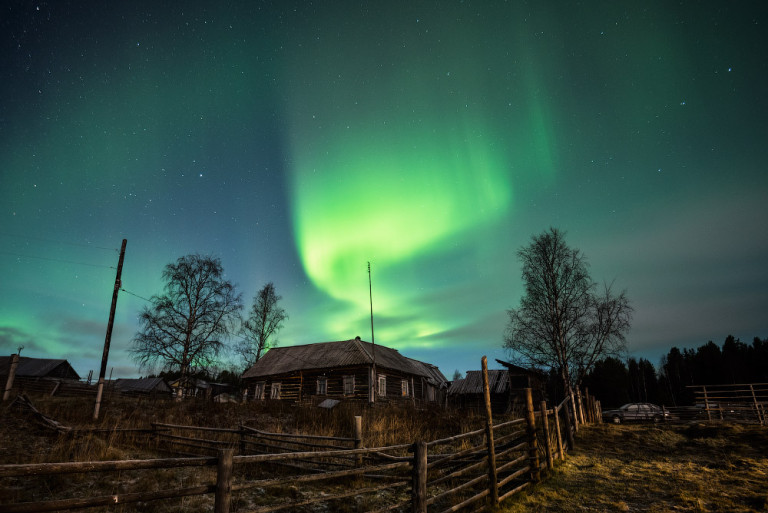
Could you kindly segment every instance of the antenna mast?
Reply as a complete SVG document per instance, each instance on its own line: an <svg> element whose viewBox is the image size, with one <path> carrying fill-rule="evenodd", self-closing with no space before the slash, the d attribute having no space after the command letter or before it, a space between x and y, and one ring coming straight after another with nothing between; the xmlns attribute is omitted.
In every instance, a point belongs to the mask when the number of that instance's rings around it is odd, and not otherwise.
<svg viewBox="0 0 768 513"><path fill-rule="evenodd" d="M372 297L371 272L371 266L369 261L367 264L368 268L369 282L369 298L370 306L371 328L372 356L373 364L374 383L376 383L377 378L376 375L375 350L374 328L373 323Z"/></svg>

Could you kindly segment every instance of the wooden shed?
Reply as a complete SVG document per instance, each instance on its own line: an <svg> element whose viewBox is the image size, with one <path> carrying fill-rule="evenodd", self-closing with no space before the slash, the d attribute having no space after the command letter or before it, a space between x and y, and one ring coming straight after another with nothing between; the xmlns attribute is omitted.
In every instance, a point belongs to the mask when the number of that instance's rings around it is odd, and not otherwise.
<svg viewBox="0 0 768 513"><path fill-rule="evenodd" d="M488 370L489 389L493 414L514 413L520 413L525 411L525 399L524 392L525 388L532 388L534 404L537 408L539 403L544 397L545 378L543 373L535 369L526 369L507 362L497 360L505 369ZM453 381L447 391L448 397L447 402L450 407L480 411L484 408L482 370L467 371L465 378Z"/></svg>
<svg viewBox="0 0 768 513"><path fill-rule="evenodd" d="M114 389L123 395L136 396L147 396L160 397L164 396L171 397L172 390L162 377L155 377L153 378L141 378L133 379L123 378L115 380L113 384Z"/></svg>
<svg viewBox="0 0 768 513"><path fill-rule="evenodd" d="M25 357L20 357L17 365L15 375L17 379L23 378L31 380L44 379L61 379L80 380L79 376L66 359L52 359ZM0 357L0 376L8 376L11 365L12 356Z"/></svg>
<svg viewBox="0 0 768 513"><path fill-rule="evenodd" d="M440 404L448 383L438 368L430 364L402 356L397 350L378 344L374 345L357 337L349 340L272 348L242 376L246 386L246 397L250 400L277 400L293 402L319 402L327 398L372 402L393 401L420 401Z"/></svg>
<svg viewBox="0 0 768 513"><path fill-rule="evenodd" d="M6 357L0 357L0 386L5 385L8 395L12 391L30 393L44 393L50 395L61 394L65 389L69 395L90 394L95 389L79 381L79 377L67 360L24 357L20 357L16 355ZM12 381L8 379L13 368L15 372ZM12 362L14 358L18 358L18 362L14 369Z"/></svg>

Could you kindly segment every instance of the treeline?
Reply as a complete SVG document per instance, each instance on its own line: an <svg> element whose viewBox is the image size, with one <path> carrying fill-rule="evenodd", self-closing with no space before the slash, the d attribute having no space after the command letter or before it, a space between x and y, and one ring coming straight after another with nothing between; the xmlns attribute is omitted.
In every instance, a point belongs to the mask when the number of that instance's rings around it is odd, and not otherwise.
<svg viewBox="0 0 768 513"><path fill-rule="evenodd" d="M610 357L598 362L584 380L583 385L589 388L590 394L600 398L603 407L614 407L631 402L647 402L669 406L692 405L694 400L693 391L687 386L747 383L768 383L768 339L754 338L752 344L747 344L729 335L721 347L711 341L695 349L679 349L675 346L661 358L658 369L649 361L643 358L624 361Z"/></svg>

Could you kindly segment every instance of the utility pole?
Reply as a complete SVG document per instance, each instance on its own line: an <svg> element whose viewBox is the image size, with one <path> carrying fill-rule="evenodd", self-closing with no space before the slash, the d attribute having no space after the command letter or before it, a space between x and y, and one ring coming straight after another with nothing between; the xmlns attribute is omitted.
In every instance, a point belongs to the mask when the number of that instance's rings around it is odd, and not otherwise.
<svg viewBox="0 0 768 513"><path fill-rule="evenodd" d="M98 420L103 391L108 357L112 333L115 314L118 292L121 286L121 275L127 241L123 238L119 258L108 323L104 346L97 391L96 401L93 416L93 420Z"/></svg>

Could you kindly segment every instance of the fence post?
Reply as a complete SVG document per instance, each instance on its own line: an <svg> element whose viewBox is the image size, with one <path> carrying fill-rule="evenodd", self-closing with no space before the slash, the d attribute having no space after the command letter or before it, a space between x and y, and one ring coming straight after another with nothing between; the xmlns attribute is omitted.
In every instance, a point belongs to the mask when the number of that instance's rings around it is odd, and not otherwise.
<svg viewBox="0 0 768 513"><path fill-rule="evenodd" d="M544 436L545 448L548 468L551 470L554 464L552 450L548 418L546 401L542 400L540 404L541 417Z"/></svg>
<svg viewBox="0 0 768 513"><path fill-rule="evenodd" d="M588 387L586 387L583 395L581 398L582 405L584 412L584 417L585 423L593 423L591 403L591 400Z"/></svg>
<svg viewBox="0 0 768 513"><path fill-rule="evenodd" d="M708 421L712 421L711 417L708 398L707 393L706 386L704 385L702 386L703 390L705 407L707 413L707 417Z"/></svg>
<svg viewBox="0 0 768 513"><path fill-rule="evenodd" d="M758 422L762 425L764 425L764 419L760 411L759 405L757 401L755 391L754 393L754 388L752 384L749 385L757 417Z"/></svg>
<svg viewBox="0 0 768 513"><path fill-rule="evenodd" d="M499 502L495 452L492 422L492 413L487 366L487 359L484 355L481 360L483 385L486 421L485 423L486 439L488 454L488 465L489 487L490 497L491 503L494 507Z"/></svg>
<svg viewBox="0 0 768 513"><path fill-rule="evenodd" d="M567 411L572 412L573 416L570 419L572 423L573 431L578 433L579 425L576 410L576 396L571 387L569 396L570 398L571 407L566 410Z"/></svg>
<svg viewBox="0 0 768 513"><path fill-rule="evenodd" d="M559 409L556 407L553 408L554 414L554 419L556 436L557 450L559 459L564 460L565 458L563 447L559 417Z"/></svg>
<svg viewBox="0 0 768 513"><path fill-rule="evenodd" d="M427 446L425 441L418 441L413 444L414 459L413 464L412 487L412 513L427 513L427 495L426 491L427 485Z"/></svg>
<svg viewBox="0 0 768 513"><path fill-rule="evenodd" d="M239 454L241 455L245 455L246 453L245 435L246 433L243 425L239 425Z"/></svg>
<svg viewBox="0 0 768 513"><path fill-rule="evenodd" d="M535 414L533 404L531 388L526 388L526 411L527 434L529 449L529 463L531 474L531 479L535 482L540 481L540 468L536 435Z"/></svg>
<svg viewBox="0 0 768 513"><path fill-rule="evenodd" d="M355 416L354 419L354 448L358 449L362 448L362 416ZM362 466L362 454L358 454L356 457L356 466Z"/></svg>
<svg viewBox="0 0 768 513"><path fill-rule="evenodd" d="M218 450L217 474L217 478L215 496L214 513L230 513L233 466L233 461L234 449L228 448Z"/></svg>
<svg viewBox="0 0 768 513"><path fill-rule="evenodd" d="M574 416L578 416L578 424L585 424L585 419L583 406L583 402L581 390L577 388L576 398L578 402L574 406L575 411Z"/></svg>
<svg viewBox="0 0 768 513"><path fill-rule="evenodd" d="M19 354L17 353L10 356L11 360L9 372L3 396L3 403L9 399L15 376L16 371L19 361Z"/></svg>
<svg viewBox="0 0 768 513"><path fill-rule="evenodd" d="M565 409L565 413L564 417L565 423L566 433L568 441L569 449L573 450L575 443L573 430L571 424L571 414L570 409L567 403L564 403L563 405Z"/></svg>

